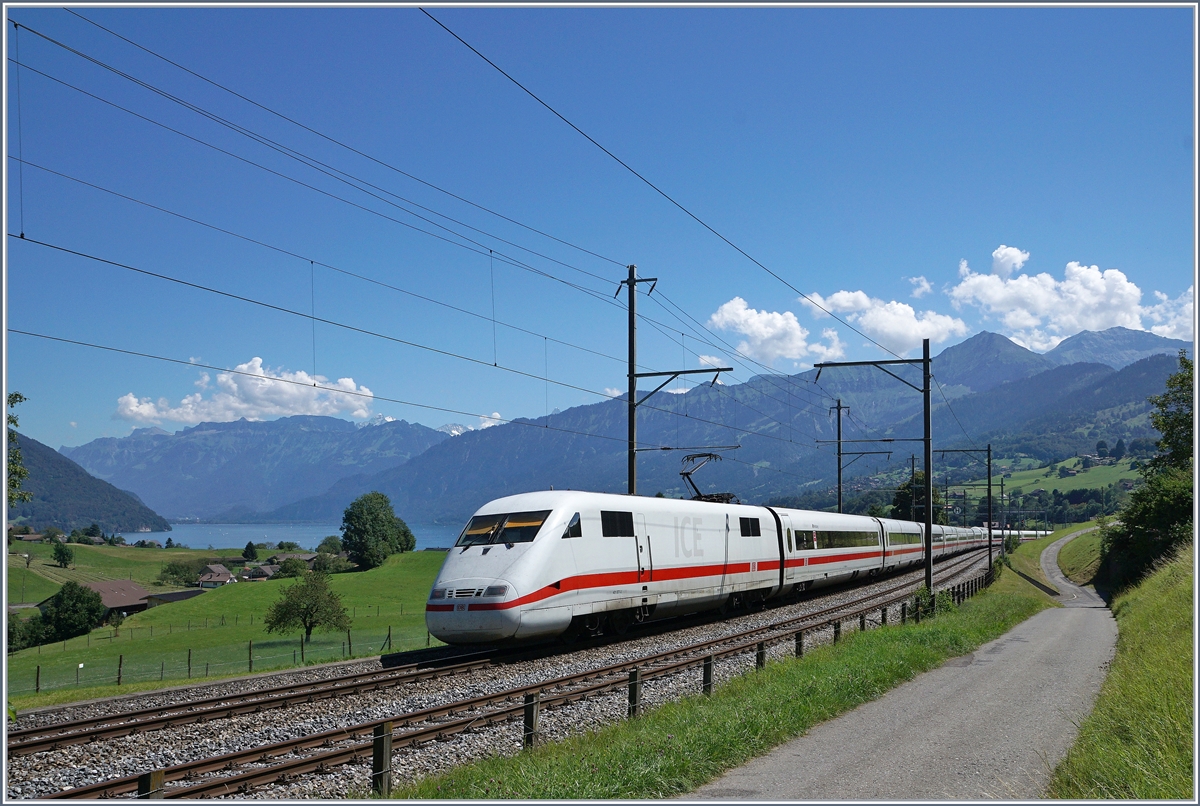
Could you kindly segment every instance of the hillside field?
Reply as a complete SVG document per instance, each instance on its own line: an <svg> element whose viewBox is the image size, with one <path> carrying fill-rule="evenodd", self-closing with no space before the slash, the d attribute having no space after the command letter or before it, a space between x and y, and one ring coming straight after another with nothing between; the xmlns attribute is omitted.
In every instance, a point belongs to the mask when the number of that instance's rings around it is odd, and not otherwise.
<svg viewBox="0 0 1200 806"><path fill-rule="evenodd" d="M1123 460L1113 465L1099 466L1084 470L1079 465L1081 460L1077 458L1064 461L1061 465L1081 471L1077 476L1060 478L1056 471L1047 477L1045 468L1014 471L1011 478L1005 478L1005 489L1006 495L1016 487L1027 493L1039 488L1064 492L1079 489L1104 487L1124 479L1135 480L1141 478L1138 470L1129 470L1130 460ZM993 495L999 497L999 474L993 478ZM986 485L986 476L970 482L971 484Z"/></svg>
<svg viewBox="0 0 1200 806"><path fill-rule="evenodd" d="M262 582L241 582L223 586L186 601L161 606L130 616L117 631L105 627L62 643L27 649L9 656L9 694L18 708L111 695L129 690L129 683L146 689L188 680L188 650L192 650L191 678L223 676L247 674L252 641L255 672L299 664L300 634L268 634L261 623L266 610L292 580L270 580ZM424 621L424 607L431 584L446 556L444 552L424 551L393 555L378 569L332 575L332 586L352 615L351 647L343 647L347 635L315 632L305 652L308 663L377 655L391 626L393 652L425 646L428 639ZM120 655L123 659L122 688L115 686ZM42 694L35 695L36 668L40 665Z"/></svg>

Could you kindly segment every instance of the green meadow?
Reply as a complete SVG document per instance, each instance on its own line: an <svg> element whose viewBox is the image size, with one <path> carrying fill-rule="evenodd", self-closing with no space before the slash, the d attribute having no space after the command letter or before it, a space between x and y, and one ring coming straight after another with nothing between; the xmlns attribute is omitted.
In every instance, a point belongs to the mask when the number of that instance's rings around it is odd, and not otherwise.
<svg viewBox="0 0 1200 806"><path fill-rule="evenodd" d="M1130 469L1130 459L1126 458L1112 465L1098 466L1083 470L1081 458L1067 459L1060 464L1070 469L1079 470L1078 475L1060 478L1056 470L1048 476L1046 468L1014 470L1009 478L1004 479L1006 494L1016 488L1020 488L1026 493L1036 489L1057 490L1065 493L1076 489L1101 488L1125 479L1135 480L1140 478L1139 471ZM999 496L1000 471L993 478L993 494ZM986 478L982 477L969 483L974 484L986 485Z"/></svg>
<svg viewBox="0 0 1200 806"><path fill-rule="evenodd" d="M188 651L191 655L190 680L247 675L253 657L253 672L290 667L300 664L300 633L284 635L266 633L262 617L292 579L232 583L183 602L167 604L132 615L117 629L103 627L63 643L26 649L8 656L9 697L16 708L73 701L180 683L189 679ZM390 627L394 652L441 643L428 637L424 622L424 607L430 587L446 553L425 551L393 555L378 569L333 575L332 585L353 617L351 635L316 632L304 651L307 664L380 654ZM163 557L168 551L135 548ZM122 686L117 687L118 664L121 668Z"/></svg>

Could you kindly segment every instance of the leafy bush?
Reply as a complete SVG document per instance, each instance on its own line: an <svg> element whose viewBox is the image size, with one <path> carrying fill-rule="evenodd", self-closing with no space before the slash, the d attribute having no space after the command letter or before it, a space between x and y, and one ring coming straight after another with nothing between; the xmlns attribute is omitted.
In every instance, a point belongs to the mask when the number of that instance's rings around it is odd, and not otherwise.
<svg viewBox="0 0 1200 806"><path fill-rule="evenodd" d="M46 629L43 637L48 641L60 641L88 633L92 629L100 624L106 610L101 599L100 594L73 581L68 581L45 605L42 616Z"/></svg>
<svg viewBox="0 0 1200 806"><path fill-rule="evenodd" d="M339 554L343 549L341 539L335 535L330 535L323 539L317 548L317 553L325 553L335 555Z"/></svg>
<svg viewBox="0 0 1200 806"><path fill-rule="evenodd" d="M336 555L323 552L319 553L313 564L313 570L325 573L338 573L350 570L355 566L346 559Z"/></svg>
<svg viewBox="0 0 1200 806"><path fill-rule="evenodd" d="M303 576L309 572L309 567L305 561L295 557L290 557L283 561L274 575L274 578L291 578Z"/></svg>

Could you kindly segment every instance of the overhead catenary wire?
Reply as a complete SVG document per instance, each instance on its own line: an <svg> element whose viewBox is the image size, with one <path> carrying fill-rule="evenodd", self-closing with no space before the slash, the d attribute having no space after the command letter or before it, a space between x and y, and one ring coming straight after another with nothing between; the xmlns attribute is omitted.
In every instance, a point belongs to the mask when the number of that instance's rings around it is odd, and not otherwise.
<svg viewBox="0 0 1200 806"><path fill-rule="evenodd" d="M27 30L48 42L178 105L309 167L336 181L341 182L434 226L442 229L479 246L483 245L443 225L365 189L360 184L385 194L465 228L606 283L613 280L541 253L456 219L333 166L314 157L297 150L162 89L36 30L26 26Z"/></svg>
<svg viewBox="0 0 1200 806"><path fill-rule="evenodd" d="M284 248L238 233L127 195L32 162L26 161L29 166L56 176L146 207L283 254L310 262L310 266L318 263L325 268L481 319L489 321L489 317L400 288L391 284L344 269L325 262L321 262ZM530 335L552 340L556 343L622 363L626 360L542 334L497 320L494 316L490 319L494 328L497 324ZM735 401L767 419L782 425L777 419L734 397ZM645 318L648 324L658 330L662 326L653 319ZM315 367L315 320L313 320L313 347ZM493 366L499 362L494 355ZM493 331L494 353L495 349L495 335ZM715 350L720 348L708 342ZM494 313L494 289L493 285L493 309Z"/></svg>
<svg viewBox="0 0 1200 806"><path fill-rule="evenodd" d="M236 300L307 320L311 316L303 312L152 271L136 267L66 247L25 237L21 242L57 251L194 289ZM486 361L348 324L316 316L316 321L324 324L482 366L489 366L502 371L535 380L545 380L556 385L608 399L610 394L561 381L548 379L512 367L490 365ZM691 417L693 421L730 429L766 439L783 440L779 437L701 418ZM682 416L677 412L643 403L646 408L675 416ZM14 234L9 232L9 238L19 238Z"/></svg>
<svg viewBox="0 0 1200 806"><path fill-rule="evenodd" d="M856 333L862 336L885 352L900 359L897 354L811 298L777 273L760 262L700 218L573 123L426 10L420 8L425 15L498 72L637 178L697 223L751 262L807 301Z"/></svg>
<svg viewBox="0 0 1200 806"><path fill-rule="evenodd" d="M627 443L626 437L617 437L555 426L547 422L542 424L521 418L509 419L488 414L481 414L375 394L277 377L200 363L192 360L179 359L29 331L10 327L6 332L36 338L191 367L261 379L312 389L322 392L359 397L429 410L477 418L507 424L517 425L621 443ZM756 468L756 472L764 470L783 475L801 478L797 475L777 468L765 467L731 457L724 457L729 461ZM653 450L671 450L670 446L649 446Z"/></svg>
<svg viewBox="0 0 1200 806"><path fill-rule="evenodd" d="M270 141L252 132L241 127L236 124L230 123L219 118L219 116L215 116L198 107L180 99L178 99L168 93L165 93L152 86L118 70L117 69L105 64L82 53L60 43L50 38L40 34L38 34L49 41L53 42L53 43L70 51L99 65L106 68L119 75L137 83L142 86L150 90L155 92L164 97L166 97L176 102L181 104L190 109L192 109L198 113L208 118L224 124L233 129L250 137L256 141L265 144L269 144L274 142ZM779 420L753 407L749 406L742 401L739 400L736 395L732 395L735 403L742 403L745 407L749 408L753 411L767 419L773 422L778 424L783 425ZM287 154L287 156L292 156L300 161L304 164L309 165L309 167L315 167L307 160L312 160L312 158L308 157L297 152L293 152L292 154ZM111 103L92 94L81 90L85 94L103 101L112 105L116 106L124 111L130 112L130 110L126 110L122 107ZM443 227L435 222L430 221L430 220L420 216L416 216L424 221L433 225L441 227L443 229L447 228ZM786 394L791 394L789 391L780 387L772 380L767 380L771 385L781 389ZM752 362L756 364L763 367L768 370L768 374L766 377L770 378L771 368L756 361ZM198 138L191 138L190 136L176 130L163 126L166 128L178 134L180 134L191 139L195 140ZM285 146L279 146L276 150L282 153L287 153L283 150L290 151L292 150ZM300 184L323 193L326 193L326 195L331 195L326 192L319 189L306 184L302 182ZM478 245L478 242L470 241L470 239L467 239L459 233L454 233L453 230L447 230L458 237L462 237L467 240ZM246 162L245 158L238 157L237 155L230 154L230 152L227 152L222 149L217 149L217 150L235 157L236 158L241 159ZM705 337L705 342L716 349L721 349L716 345L714 344ZM748 433L752 433L762 435L764 435L760 432L748 432L744 429L737 429L735 426L735 430L742 431ZM374 194L368 194L386 203L390 203L386 199L382 199ZM592 274L585 271L584 273L599 279L607 279L605 278L601 278L597 275ZM554 261L570 268L576 268L576 270L580 270L576 267L572 267L567 264L563 263L560 261ZM332 170L336 171L345 175L346 176L351 176L348 174L346 174L338 169L332 167ZM314 363L315 361L315 321L314 323ZM542 233L539 231L532 228L526 227L526 228L539 233L540 234L546 235L546 233ZM425 234L433 234L419 228L414 228L421 232L425 232ZM589 251L589 254L595 255L599 257L604 257L588 250L582 250L585 251ZM794 429L794 424L789 422L788 426L787 426L790 431L793 427ZM369 208L361 208L363 209L367 209L367 211L380 215L377 211L369 210ZM265 169L277 175L281 175L279 173L270 169ZM525 247L523 247L518 244L512 244L518 248L525 249ZM518 262L506 261L507 262L512 262L513 265L520 265L524 266ZM59 83L65 83L58 80L50 76L45 76L54 80L59 81ZM734 351L737 355L742 355L745 357L740 351ZM298 181L291 177L285 177L283 178L287 178L293 181ZM362 190L352 183L347 183L350 184L357 189ZM148 119L144 117L131 112L133 114L144 119ZM389 194L392 192L382 189L380 189L384 192ZM416 215L408 210L404 210L411 215ZM548 258L546 259L554 260L553 258L549 258L547 256L541 255L539 256L544 257ZM612 262L617 263L617 261L613 261L609 258L603 258ZM397 223L401 223L407 226L412 226L404 223L406 222L395 222ZM489 249L489 256L492 257L492 250ZM335 196L335 197L342 201L348 201L341 198ZM155 121L149 121L158 125L162 125ZM73 89L80 89L71 85L67 84L67 86L72 86ZM387 216L384 217L394 221L396 220ZM493 315L493 326L495 326L495 318ZM430 211L437 215L442 215L434 211ZM531 250L527 250L534 254L539 254ZM469 228L476 229L467 225L463 224ZM777 399L773 398L778 402L784 402ZM567 243L565 242L555 238L555 240L559 240L560 242ZM428 208L422 207L422 209L430 210ZM688 317L695 321L689 314ZM265 168L266 167L260 165L257 167L261 167ZM325 175L331 175L326 172L322 172L327 174ZM812 405L812 402L810 400L809 405ZM758 391L762 394L762 389ZM504 241L507 243L511 243L513 242ZM551 276L553 280L554 279L560 279L558 278L554 278ZM399 207L399 209L404 209L403 207ZM496 236L491 236L489 233L489 237L494 237ZM353 202L349 202L347 203L354 204ZM474 230L476 231L483 232L480 230ZM767 395L768 398L773 396ZM324 165L324 163L320 163L318 164ZM460 224L463 222L455 222ZM441 237L435 235L433 237ZM453 244L457 245L461 246L461 244ZM333 177L334 179L339 178L337 177ZM554 238L552 236L547 236L548 237ZM297 155L299 156L293 156L293 154ZM97 27L103 27L102 25ZM204 144L212 146L206 143ZM257 164L250 161L253 164ZM361 207L360 205L354 205ZM454 220L453 218L448 220ZM789 381L793 380L789 378ZM789 385L795 385L793 383ZM376 186L371 185L375 188ZM562 282L561 279L558 281ZM358 181L363 181L359 180L355 179ZM392 206L397 206L396 204ZM519 223L518 221L514 223ZM488 234L487 232L483 234ZM654 406L650 408L655 408ZM41 75L45 75L44 73ZM496 363L494 360L494 364Z"/></svg>
<svg viewBox="0 0 1200 806"><path fill-rule="evenodd" d="M554 343L617 362L624 363L626 359L605 353L571 342L555 338L442 301L347 269L327 262L317 260L271 243L224 228L178 212L128 195L30 161L24 161L25 165L133 203L281 254L317 265L334 272L382 287L410 297L532 336L550 339ZM10 155L9 160L18 160Z"/></svg>
<svg viewBox="0 0 1200 806"><path fill-rule="evenodd" d="M370 214L468 251L481 255L486 254L486 248L458 242L352 201L212 144L122 106L30 66L22 65L25 69L163 129L251 166L339 202L349 205ZM608 295L570 281L525 263L500 252L495 252L498 260L567 286L620 309L624 309L623 305L610 299Z"/></svg>
<svg viewBox="0 0 1200 806"><path fill-rule="evenodd" d="M420 184L514 225L568 247L610 263L623 269L628 263L604 255L521 222L399 168L370 154L326 134L218 82L108 28L69 8L63 8L69 13L123 41L193 76L254 106L325 140Z"/></svg>
<svg viewBox="0 0 1200 806"><path fill-rule="evenodd" d="M34 31L36 33L40 36L47 41L52 43L69 51L85 59L109 70L120 76L136 83L158 94L163 97L167 98L188 108L204 116L209 119L219 122L228 127L253 139L258 142L268 145L281 153L298 160L305 164L310 166L308 167L314 167L311 162L316 162L312 158L295 151L285 146L281 146L268 138L265 138L237 124L234 124L199 107L191 103L178 98L149 84L127 74L117 69L83 53L52 38L38 32ZM473 241L472 239L466 238L459 233L456 233L452 230L450 230L443 226L431 221L424 217L418 215L419 219L438 227L445 229L458 237L463 238L469 242L481 247L482 249L483 245L478 243L477 241ZM598 275L582 270L565 263L556 260L532 251L530 250L526 250L531 252L533 254L537 254L542 257L546 257L551 260L565 266L569 268L573 268L578 271L584 271L582 272L598 279L606 280L608 278L603 278ZM406 209L401 206L392 204L395 206L399 209L403 210L411 215L416 215L412 213L412 211ZM375 194L369 193L368 195L390 204L386 199L383 199ZM280 175L278 172L272 171L264 166L259 165L250 161L251 163L263 168L273 173ZM299 183L311 189L315 189L319 192L325 192L318 189L314 188L306 183ZM335 168L334 168L331 169L346 176L352 176ZM513 244L509 241L504 241L504 239L498 239L506 242L504 243L509 243L523 249L525 248L517 244ZM183 134L170 127L164 127L178 134ZM479 232L483 232L482 231L464 224L464 226ZM413 228L426 234L431 234L426 231L419 228ZM362 189L352 183L346 183L357 189L362 190ZM489 249L489 258L491 258L494 254L493 250ZM216 149L224 153L228 154L231 153L222 149ZM383 189L379 188L382 192L389 193L391 196L390 191ZM327 171L323 171L321 172L329 176L333 176ZM353 203L335 196L335 198L353 204ZM92 96L93 97L97 97L90 93L83 91L84 93ZM69 84L66 86L70 86L74 89L80 89ZM291 177L284 177L292 180L293 181L298 181ZM128 112L129 110L124 110L123 107L118 106L116 107ZM434 214L441 215L441 214L431 210ZM351 177L356 179L356 181L363 181L353 177ZM428 208L422 207L422 209L430 210ZM139 115L139 117L143 117L143 119L147 119L145 117ZM318 163L319 165L326 165L323 163ZM710 341L710 346L716 347L716 345L711 345ZM189 135L182 135L189 138ZM244 160L245 162L245 158L237 157ZM378 188L374 185L373 185L369 186ZM339 177L334 177L332 178L339 179ZM489 233L489 237L494 237L496 236L491 236ZM53 78L54 77L46 76L49 78ZM158 121L150 121L156 123ZM435 235L433 237L441 237ZM206 144L211 146L211 144L204 143ZM66 83L61 81L60 81L60 83ZM236 157L238 155L231 155ZM386 216L385 216L385 218L391 218ZM407 224L406 224L406 226L412 226ZM396 222L399 223L405 223L403 222ZM196 139L195 137L190 139ZM365 183L369 185L371 183ZM390 219L394 221L396 219ZM455 221L457 223L463 223ZM372 212L377 212L375 211L369 211ZM447 219L450 220L455 220L453 219ZM460 244L454 244L457 245L462 245ZM101 99L97 98L100 100L105 100ZM772 381L773 385L778 385L774 384ZM767 368L768 370L771 368Z"/></svg>

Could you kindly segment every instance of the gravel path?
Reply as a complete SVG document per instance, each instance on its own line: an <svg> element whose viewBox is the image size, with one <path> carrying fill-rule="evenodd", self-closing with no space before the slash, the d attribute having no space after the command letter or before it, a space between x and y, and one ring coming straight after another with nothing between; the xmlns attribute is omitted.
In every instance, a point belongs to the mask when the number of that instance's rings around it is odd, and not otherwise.
<svg viewBox="0 0 1200 806"><path fill-rule="evenodd" d="M377 720L487 693L495 693L729 634L858 599L868 591L893 586L900 577L890 577L873 584L833 591L817 598L716 623L536 660L525 661L413 684L282 709L188 725L9 759L6 792L9 799L41 797L65 789ZM399 784L487 755L516 753L521 750L522 724L519 719L411 748L397 748L393 759L394 781ZM342 798L364 794L369 784L369 765L347 764L324 774L309 774L294 782L262 786L238 799ZM624 720L628 700L623 689L562 708L546 709L540 724L550 741ZM700 692L699 669L645 682L642 696L648 707ZM361 664L334 666L270 678L258 687L276 686L288 679L314 679L312 675L336 676L358 668L379 668L378 659ZM148 707L158 696L165 703L214 696L214 686L193 692L181 691L144 695L131 701L135 707ZM754 667L753 653L715 663L717 683ZM69 708L70 720L129 708L131 703L106 701ZM253 689L255 680L242 680L219 686L233 694ZM831 629L806 635L809 646L832 640ZM779 658L792 653L789 641L772 648L769 654ZM921 571L909 574L914 586L920 583ZM983 558L972 566L977 573L987 562ZM889 612L889 620L898 620L898 607ZM857 629L857 623L846 623L844 630Z"/></svg>
<svg viewBox="0 0 1200 806"><path fill-rule="evenodd" d="M824 724L682 797L686 800L925 800L1040 799L1053 770L1074 741L1079 724L1091 710L1115 651L1117 624L1101 601L1067 580L1048 574L1071 605L1042 611L998 639L890 691L882 697ZM1052 545L1053 555L1075 533Z"/></svg>

